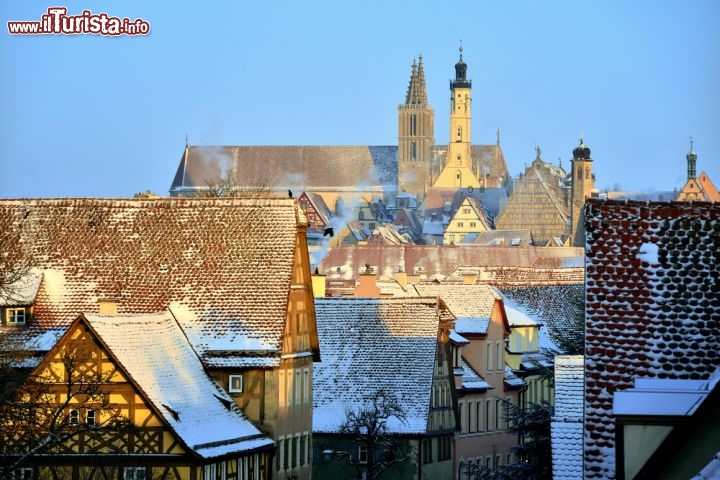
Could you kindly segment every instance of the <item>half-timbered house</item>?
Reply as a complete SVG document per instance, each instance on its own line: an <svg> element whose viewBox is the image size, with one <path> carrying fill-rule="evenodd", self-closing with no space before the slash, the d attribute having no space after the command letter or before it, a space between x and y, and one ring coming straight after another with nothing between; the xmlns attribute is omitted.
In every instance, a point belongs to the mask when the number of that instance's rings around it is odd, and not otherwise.
<svg viewBox="0 0 720 480"><path fill-rule="evenodd" d="M0 229L9 240L2 248L41 275L40 285L30 304L3 304L2 335L31 342L42 357L54 344L54 333L63 334L79 314L146 315L170 310L209 374L220 384L258 429L276 442L278 453L267 468L274 470L272 478L308 478L312 423L312 365L319 358L306 233L309 223L295 199L222 198L218 199L61 199L0 200ZM7 312L20 307L27 313L22 322Z"/></svg>

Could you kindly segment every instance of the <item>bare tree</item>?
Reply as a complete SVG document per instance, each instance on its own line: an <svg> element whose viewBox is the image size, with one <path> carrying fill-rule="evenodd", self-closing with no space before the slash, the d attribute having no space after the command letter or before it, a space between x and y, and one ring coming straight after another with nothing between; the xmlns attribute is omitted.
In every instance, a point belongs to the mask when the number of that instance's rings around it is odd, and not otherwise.
<svg viewBox="0 0 720 480"><path fill-rule="evenodd" d="M45 358L35 372L23 375L25 357L27 349L13 349L22 345L9 345L5 335L5 344L0 345L3 356L2 382L13 384L12 395L3 396L0 408L0 476L11 479L14 471L41 455L45 456L54 454L114 452L119 446L118 439L132 428L129 421L120 412L119 408L110 402L108 386L114 371L102 371L98 366L102 364L99 350L90 339L70 339L50 357Z"/></svg>
<svg viewBox="0 0 720 480"><path fill-rule="evenodd" d="M196 197L207 198L234 197L267 198L271 198L276 196L277 180L273 175L269 174L261 175L251 178L242 178L242 185L240 185L238 178L229 170L224 174L212 179L206 179L205 184L205 188L196 192Z"/></svg>
<svg viewBox="0 0 720 480"><path fill-rule="evenodd" d="M392 438L388 430L388 421L393 418L400 423L406 423L406 415L400 403L395 395L380 388L374 392L367 405L356 410L347 411L345 421L340 428L340 433L354 437L365 453L365 458L357 458L353 461L358 471L358 476L369 479L375 479L395 464L403 464L411 460L411 454L408 447Z"/></svg>

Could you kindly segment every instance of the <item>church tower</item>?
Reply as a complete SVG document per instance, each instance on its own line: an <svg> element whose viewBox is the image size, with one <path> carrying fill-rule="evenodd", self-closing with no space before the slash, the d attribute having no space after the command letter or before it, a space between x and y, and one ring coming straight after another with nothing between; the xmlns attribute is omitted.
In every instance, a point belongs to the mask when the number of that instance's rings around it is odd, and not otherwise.
<svg viewBox="0 0 720 480"><path fill-rule="evenodd" d="M398 106L398 193L406 192L417 196L418 203L424 199L429 183L429 172L434 141L434 112L427 101L423 60L421 55L417 64L413 60L411 76L406 96L405 103Z"/></svg>
<svg viewBox="0 0 720 480"><path fill-rule="evenodd" d="M481 187L477 173L473 168L470 133L471 123L471 80L467 80L467 67L462 58L463 50L461 46L459 62L455 65L456 77L450 81L451 98L450 115L450 141L448 145L447 155L442 170L432 186L443 188L454 188Z"/></svg>
<svg viewBox="0 0 720 480"><path fill-rule="evenodd" d="M570 231L571 239L575 239L580 225L581 215L586 199L590 197L595 185L595 177L592 171L592 160L590 156L590 148L586 147L581 136L580 143L573 151L573 158L571 162L571 192L570 215L571 222L570 227Z"/></svg>

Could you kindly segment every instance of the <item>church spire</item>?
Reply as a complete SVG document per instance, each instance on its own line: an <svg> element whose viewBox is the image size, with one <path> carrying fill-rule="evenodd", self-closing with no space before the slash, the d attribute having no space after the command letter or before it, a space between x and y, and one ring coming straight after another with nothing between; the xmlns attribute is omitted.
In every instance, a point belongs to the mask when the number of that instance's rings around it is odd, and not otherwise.
<svg viewBox="0 0 720 480"><path fill-rule="evenodd" d="M427 104L427 97L425 87L425 78L422 58L421 54L419 58L419 64L413 59L411 77L406 96L405 105L422 105Z"/></svg>
<svg viewBox="0 0 720 480"><path fill-rule="evenodd" d="M686 155L687 163L688 180L696 179L696 165L697 155L694 151L693 146L693 140L690 136L690 152Z"/></svg>

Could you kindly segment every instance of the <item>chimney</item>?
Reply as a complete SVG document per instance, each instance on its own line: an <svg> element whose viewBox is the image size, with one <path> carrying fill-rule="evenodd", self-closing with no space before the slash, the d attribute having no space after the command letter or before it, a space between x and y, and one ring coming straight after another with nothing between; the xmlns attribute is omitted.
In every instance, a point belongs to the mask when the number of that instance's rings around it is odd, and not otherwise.
<svg viewBox="0 0 720 480"><path fill-rule="evenodd" d="M118 315L118 303L116 300L102 299L98 299L99 315Z"/></svg>
<svg viewBox="0 0 720 480"><path fill-rule="evenodd" d="M312 276L312 289L314 298L321 298L326 296L326 275L321 275L318 269L316 268Z"/></svg>
<svg viewBox="0 0 720 480"><path fill-rule="evenodd" d="M380 289L377 285L376 281L376 277L370 266L366 264L366 269L364 273L360 274L359 279L359 284L355 287L354 296L357 297L380 297Z"/></svg>

